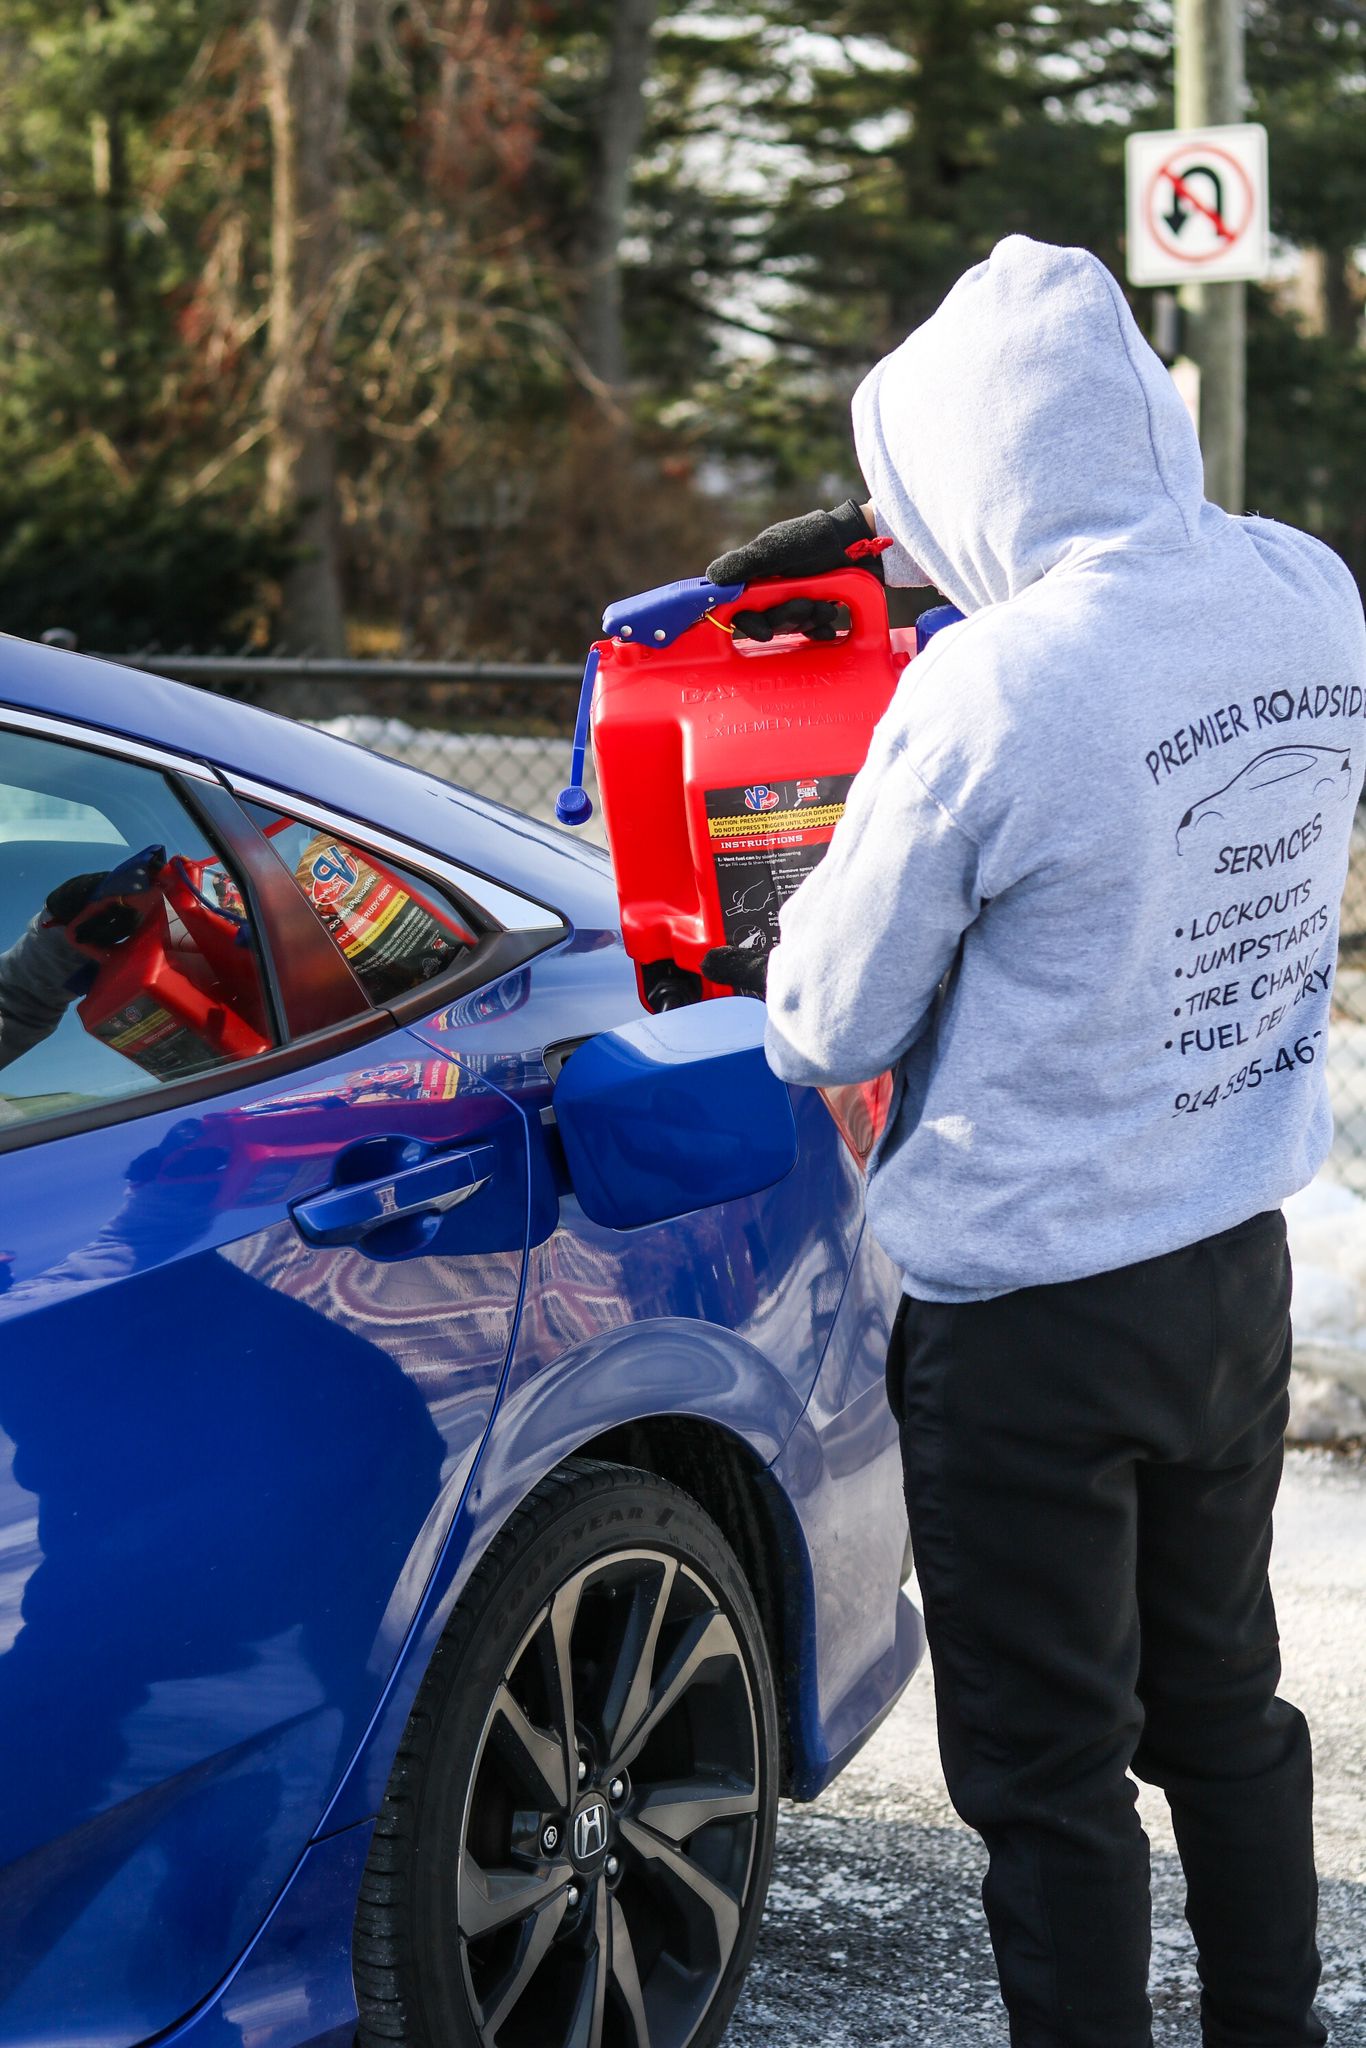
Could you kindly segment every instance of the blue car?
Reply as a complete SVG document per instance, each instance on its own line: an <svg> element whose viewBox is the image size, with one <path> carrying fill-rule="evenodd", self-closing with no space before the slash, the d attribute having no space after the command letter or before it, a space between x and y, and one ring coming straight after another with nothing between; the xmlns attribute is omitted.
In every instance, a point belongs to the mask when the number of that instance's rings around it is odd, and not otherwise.
<svg viewBox="0 0 1366 2048"><path fill-rule="evenodd" d="M753 1948L770 1870L778 1796L816 1797L895 1703L921 1653L883 1357L899 1279L864 1229L863 1166L877 1120L864 1091L787 1091L762 1064L759 1005L732 999L648 1017L621 943L608 861L557 830L272 714L59 650L0 640L0 2043L23 2048L696 2048L721 2038Z"/></svg>

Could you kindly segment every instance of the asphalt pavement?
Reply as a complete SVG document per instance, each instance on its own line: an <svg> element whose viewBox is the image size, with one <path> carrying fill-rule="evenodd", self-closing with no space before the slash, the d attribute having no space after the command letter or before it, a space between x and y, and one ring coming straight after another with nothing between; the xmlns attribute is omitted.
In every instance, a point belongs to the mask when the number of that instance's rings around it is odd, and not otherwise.
<svg viewBox="0 0 1366 2048"><path fill-rule="evenodd" d="M948 1805L936 1754L931 1675L924 1665L886 1725L815 1806L782 1808L774 1882L754 1966L727 2038L728 2048L1003 2048L1009 2041L978 1901L984 1855ZM1326 1962L1319 2009L1330 2026L1333 2048L1366 2048L1366 1460L1332 1452L1292 1452L1278 1512L1273 1574L1283 1640L1284 1694L1306 1710L1315 1738L1317 1842L1321 1889L1320 1945ZM1182 1910L1183 1887L1162 1795L1144 1786L1140 1804L1154 1850L1154 1961L1151 1981L1157 2048L1198 2048L1197 1979Z"/></svg>

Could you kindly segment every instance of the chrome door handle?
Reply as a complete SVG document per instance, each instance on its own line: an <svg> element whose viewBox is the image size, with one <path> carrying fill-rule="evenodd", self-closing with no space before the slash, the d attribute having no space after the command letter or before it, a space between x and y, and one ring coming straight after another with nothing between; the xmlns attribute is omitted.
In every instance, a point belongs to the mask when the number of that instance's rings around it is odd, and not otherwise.
<svg viewBox="0 0 1366 2048"><path fill-rule="evenodd" d="M402 1218L443 1213L469 1199L487 1184L493 1173L494 1147L485 1145L461 1151L443 1152L374 1179L327 1190L292 1205L291 1213L302 1235L313 1244L332 1246L358 1243L370 1233Z"/></svg>

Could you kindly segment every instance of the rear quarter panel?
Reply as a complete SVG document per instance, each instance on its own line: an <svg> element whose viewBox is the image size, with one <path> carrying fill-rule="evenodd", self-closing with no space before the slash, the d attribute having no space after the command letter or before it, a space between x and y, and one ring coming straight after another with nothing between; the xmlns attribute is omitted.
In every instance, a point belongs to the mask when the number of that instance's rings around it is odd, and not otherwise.
<svg viewBox="0 0 1366 2048"><path fill-rule="evenodd" d="M776 1459L809 1398L833 1330L863 1227L863 1181L818 1096L803 1090L793 1096L802 1156L789 1178L753 1198L635 1231L615 1232L587 1221L568 1189L541 1116L553 1094L541 1048L588 1034L640 1012L633 973L614 928L578 929L564 945L517 971L514 988L465 1000L420 1027L421 1035L521 1104L532 1146L531 1243L518 1331L495 1415L416 1628L375 1729L326 1818L326 1829L350 1825L376 1811L419 1679L452 1606L497 1530L544 1474L595 1436L641 1417L675 1414L707 1418L743 1441L760 1467Z"/></svg>

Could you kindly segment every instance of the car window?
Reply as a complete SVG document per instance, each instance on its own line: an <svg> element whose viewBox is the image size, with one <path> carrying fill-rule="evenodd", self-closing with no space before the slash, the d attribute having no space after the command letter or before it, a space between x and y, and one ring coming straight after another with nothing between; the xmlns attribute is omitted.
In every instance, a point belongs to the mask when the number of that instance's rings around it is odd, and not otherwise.
<svg viewBox="0 0 1366 2048"><path fill-rule="evenodd" d="M56 840L71 843L120 846L123 842L115 826L93 806L14 784L0 784L0 844L16 840Z"/></svg>
<svg viewBox="0 0 1366 2048"><path fill-rule="evenodd" d="M448 970L473 948L477 938L462 912L433 884L408 870L333 833L250 801L243 806L265 837L348 962L370 1001L378 1006L398 998Z"/></svg>
<svg viewBox="0 0 1366 2048"><path fill-rule="evenodd" d="M0 731L0 1127L145 1093L265 1051L276 1042L255 945L241 891L217 852L164 777L155 769L45 738Z"/></svg>

